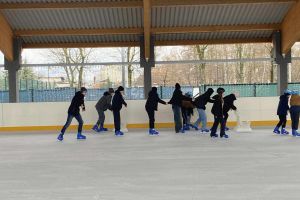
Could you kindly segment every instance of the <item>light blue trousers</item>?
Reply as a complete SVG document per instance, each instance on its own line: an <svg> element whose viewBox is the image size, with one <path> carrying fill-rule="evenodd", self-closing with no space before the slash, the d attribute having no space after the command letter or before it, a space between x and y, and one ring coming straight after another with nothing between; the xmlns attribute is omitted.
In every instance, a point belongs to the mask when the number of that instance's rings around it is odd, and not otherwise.
<svg viewBox="0 0 300 200"><path fill-rule="evenodd" d="M197 109L198 113L199 116L197 120L194 124L194 126L198 127L201 121L202 127L202 129L206 129L207 127L207 118L205 110L201 109Z"/></svg>

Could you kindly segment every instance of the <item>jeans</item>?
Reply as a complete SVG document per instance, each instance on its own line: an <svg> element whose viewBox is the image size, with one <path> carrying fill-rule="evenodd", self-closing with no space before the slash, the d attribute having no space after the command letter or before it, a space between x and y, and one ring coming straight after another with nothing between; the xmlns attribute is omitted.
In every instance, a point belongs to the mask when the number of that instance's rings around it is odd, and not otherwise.
<svg viewBox="0 0 300 200"><path fill-rule="evenodd" d="M285 128L286 127L287 117L286 115L279 115L279 120L280 120L278 124L277 125L278 128L282 126L282 128Z"/></svg>
<svg viewBox="0 0 300 200"><path fill-rule="evenodd" d="M205 110L201 109L197 109L199 116L197 120L194 124L194 126L198 127L201 121L202 125L202 129L206 129L207 127L207 119Z"/></svg>
<svg viewBox="0 0 300 200"><path fill-rule="evenodd" d="M64 126L61 131L62 134L64 134L67 129L70 125L74 117L75 117L79 124L78 127L78 133L82 133L82 131L83 123L84 123L80 114L73 116L75 115L68 114L67 120Z"/></svg>
<svg viewBox="0 0 300 200"><path fill-rule="evenodd" d="M120 115L120 110L113 110L114 121L115 131L115 132L120 131L121 128L120 127L121 122Z"/></svg>
<svg viewBox="0 0 300 200"><path fill-rule="evenodd" d="M176 105L173 105L172 108L174 116L175 128L175 132L178 133L182 128L182 124L181 111L181 107Z"/></svg>
<svg viewBox="0 0 300 200"><path fill-rule="evenodd" d="M97 124L98 128L99 126L103 127L105 119L105 114L103 110L97 110L98 114L98 119Z"/></svg>
<svg viewBox="0 0 300 200"><path fill-rule="evenodd" d="M290 111L292 124L292 128L293 130L297 130L299 125L300 110L300 106L291 106Z"/></svg>
<svg viewBox="0 0 300 200"><path fill-rule="evenodd" d="M220 123L221 127L220 137L221 135L221 137L225 135L225 119L221 116L214 116L214 122L213 126L211 130L211 135L217 134L216 133L217 129Z"/></svg>
<svg viewBox="0 0 300 200"><path fill-rule="evenodd" d="M146 109L149 119L149 127L150 129L154 129L155 117L155 110L151 109L153 110L149 109Z"/></svg>

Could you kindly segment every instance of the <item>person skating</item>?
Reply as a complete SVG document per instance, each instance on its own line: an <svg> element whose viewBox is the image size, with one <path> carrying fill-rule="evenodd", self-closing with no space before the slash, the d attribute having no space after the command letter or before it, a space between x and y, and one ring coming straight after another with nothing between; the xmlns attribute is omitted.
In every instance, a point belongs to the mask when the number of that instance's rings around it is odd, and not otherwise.
<svg viewBox="0 0 300 200"><path fill-rule="evenodd" d="M292 124L292 135L295 137L300 137L300 133L298 133L299 120L300 112L300 99L299 92L295 91L293 91L290 100L290 112Z"/></svg>
<svg viewBox="0 0 300 200"><path fill-rule="evenodd" d="M287 120L287 116L289 109L289 99L292 92L289 90L285 90L283 95L280 96L280 98L277 110L277 114L279 118L279 121L273 132L277 134L280 134L287 135L290 133L285 129ZM281 126L281 131L280 129Z"/></svg>
<svg viewBox="0 0 300 200"><path fill-rule="evenodd" d="M182 93L180 84L178 83L175 84L175 89L172 96L171 100L168 103L172 105L173 114L174 114L175 132L177 133L181 132L183 133L185 132L182 126L182 122L181 111L182 102L183 98L184 98Z"/></svg>
<svg viewBox="0 0 300 200"><path fill-rule="evenodd" d="M112 109L114 118L115 134L117 136L121 136L125 134L120 130L121 128L121 121L120 112L122 108L122 104L123 105L126 107L127 107L127 103L124 100L122 93L124 92L124 88L121 86L119 86L117 90L116 89L115 94L112 99Z"/></svg>
<svg viewBox="0 0 300 200"><path fill-rule="evenodd" d="M113 88L109 88L109 90L105 92L101 98L100 99L95 106L96 109L98 113L98 120L96 124L94 125L93 130L97 132L109 131L106 129L108 128L104 128L105 116L105 111L109 109L110 111L112 106L111 104L112 96L114 93L114 92Z"/></svg>
<svg viewBox="0 0 300 200"><path fill-rule="evenodd" d="M214 116L214 123L212 128L211 129L211 137L218 137L218 135L216 133L217 129L220 123L221 128L220 133L220 137L223 138L223 137L226 138L230 137L225 133L225 123L223 110L224 102L223 95L225 91L226 90L222 88L218 88L217 91L217 95L216 95L212 98L214 101L212 109L212 113Z"/></svg>
<svg viewBox="0 0 300 200"><path fill-rule="evenodd" d="M192 97L192 93L190 92L185 93L185 94L183 98L181 111L182 113L183 122L183 126L184 130L190 130L190 126L191 128L195 128L195 130L198 130L198 128L193 125L192 125L190 121L193 114L194 105L193 104Z"/></svg>
<svg viewBox="0 0 300 200"><path fill-rule="evenodd" d="M68 115L67 120L59 135L57 139L60 141L61 141L65 138L63 138L65 132L70 125L72 121L73 118L75 117L79 124L78 127L77 139L86 139L86 136L82 135L82 131L83 123L84 123L81 116L80 111L80 107L82 107L82 111L86 111L85 110L84 98L87 92L87 89L84 87L82 87L80 91L76 92L74 97L73 98L68 110Z"/></svg>
<svg viewBox="0 0 300 200"><path fill-rule="evenodd" d="M201 121L202 125L201 132L207 132L211 131L207 128L207 123L206 108L207 103L211 103L215 102L211 99L211 95L215 92L214 91L212 88L208 88L206 92L203 94L199 96L195 99L194 104L196 106L198 113L199 116L197 120L194 124L194 126L198 128Z"/></svg>
<svg viewBox="0 0 300 200"><path fill-rule="evenodd" d="M155 130L155 111L159 110L158 109L158 103L160 103L166 105L167 103L159 98L156 87L152 87L152 90L149 92L147 100L145 106L145 108L149 118L149 134L152 135L159 135L159 132Z"/></svg>
<svg viewBox="0 0 300 200"><path fill-rule="evenodd" d="M229 116L228 112L231 110L231 109L236 111L237 109L235 105L234 104L234 100L235 102L236 98L235 94L231 94L224 97L223 115L224 114L225 131L228 131L229 129L228 127L227 129L226 123L227 125L227 120Z"/></svg>

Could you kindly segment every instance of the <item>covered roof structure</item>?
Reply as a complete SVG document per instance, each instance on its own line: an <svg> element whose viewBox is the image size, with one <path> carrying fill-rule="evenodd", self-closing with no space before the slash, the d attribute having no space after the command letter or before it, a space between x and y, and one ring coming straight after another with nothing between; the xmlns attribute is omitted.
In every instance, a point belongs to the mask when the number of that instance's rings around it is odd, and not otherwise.
<svg viewBox="0 0 300 200"><path fill-rule="evenodd" d="M294 43L300 39L300 3L295 0L0 0L0 48L7 60L13 60L13 38L17 37L22 39L24 48L84 47L111 47L140 46L140 36L144 36L145 57L150 58L150 37L154 36L155 46L166 45L220 44L227 43L238 43L271 42L273 32L279 29L282 33L282 53L288 52Z"/></svg>

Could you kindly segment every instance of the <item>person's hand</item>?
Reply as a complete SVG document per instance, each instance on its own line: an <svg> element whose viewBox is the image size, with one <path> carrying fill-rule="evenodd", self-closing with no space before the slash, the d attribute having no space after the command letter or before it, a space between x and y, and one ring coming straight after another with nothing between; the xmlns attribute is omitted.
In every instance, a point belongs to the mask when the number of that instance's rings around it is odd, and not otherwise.
<svg viewBox="0 0 300 200"><path fill-rule="evenodd" d="M86 110L84 106L82 109L82 111L85 111Z"/></svg>
<svg viewBox="0 0 300 200"><path fill-rule="evenodd" d="M127 108L127 104L125 104L126 109Z"/></svg>
<svg viewBox="0 0 300 200"><path fill-rule="evenodd" d="M168 103L166 101L164 105L168 105Z"/></svg>

